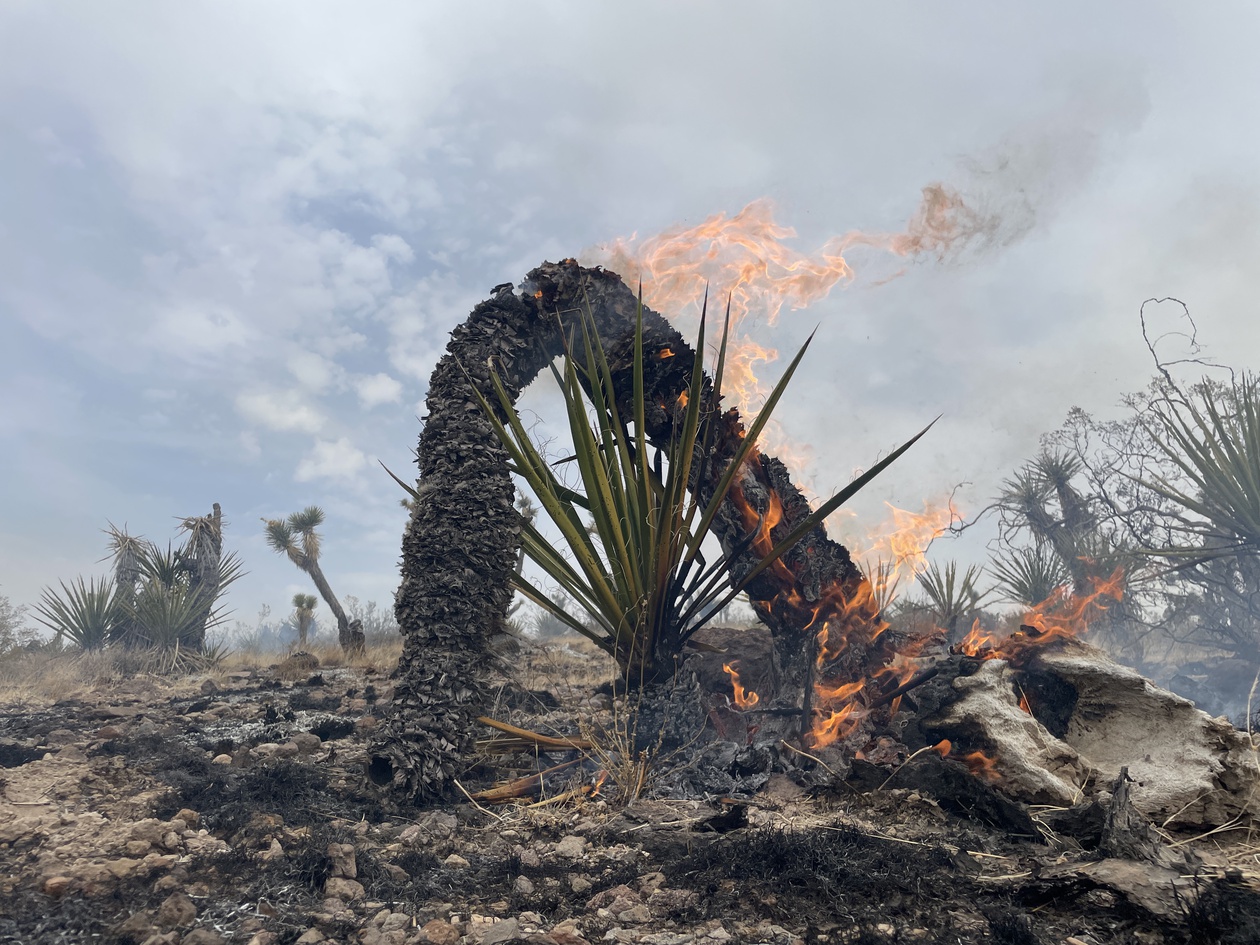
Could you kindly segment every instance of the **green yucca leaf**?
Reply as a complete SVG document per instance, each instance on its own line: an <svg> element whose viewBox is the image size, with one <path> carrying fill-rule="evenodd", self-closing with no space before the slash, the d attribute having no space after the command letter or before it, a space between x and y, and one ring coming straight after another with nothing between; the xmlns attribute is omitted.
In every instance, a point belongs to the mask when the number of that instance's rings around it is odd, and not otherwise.
<svg viewBox="0 0 1260 945"><path fill-rule="evenodd" d="M475 399L507 455L509 468L528 486L562 540L554 547L532 522L522 522L521 549L575 605L591 614L591 625L581 622L520 573L511 578L515 589L563 623L617 657L627 678L653 671L652 660L668 660L697 628L831 513L901 455L922 433L901 447L808 516L734 587L728 587L731 562L745 552L757 534L755 529L712 563L706 563L701 546L743 463L752 461L756 442L808 348L808 340L787 366L705 503L700 502L690 483L713 481L708 466L716 440L730 319L728 304L713 382L707 385L704 372L707 297L703 306L685 402L667 406L676 412L669 443L656 448L648 442L643 311L641 296L635 318L629 402L621 402L613 370L589 309L579 310L571 325L560 324L563 353L560 366L550 366L563 400L582 492L564 486L530 438L498 373L491 367L487 392L466 372ZM415 499L417 491L389 473Z"/></svg>

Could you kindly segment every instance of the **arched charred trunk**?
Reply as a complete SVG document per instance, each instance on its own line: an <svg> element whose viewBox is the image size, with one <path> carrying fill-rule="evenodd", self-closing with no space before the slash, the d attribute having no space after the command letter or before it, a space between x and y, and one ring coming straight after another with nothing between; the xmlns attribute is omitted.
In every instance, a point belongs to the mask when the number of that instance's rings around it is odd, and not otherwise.
<svg viewBox="0 0 1260 945"><path fill-rule="evenodd" d="M423 802L452 797L455 781L472 753L477 717L487 710L489 639L501 624L510 600L509 577L517 562L519 520L504 452L470 393L470 378L491 400L488 363L492 362L514 398L562 351L555 315L589 305L602 336L614 348L635 326L637 299L617 275L566 261L533 269L517 293L507 286L476 307L465 323L458 327L432 376L427 403L429 410L419 442L417 499L403 541L402 581L396 599L396 615L405 639L391 709L374 746L368 773L377 784L390 785ZM811 607L842 587L852 592L862 578L845 549L818 528L749 588L759 615L773 630L782 673L781 697L800 699L807 687L814 654ZM673 350L679 356L654 360L646 381L651 405L647 433L655 443L668 440L672 415L667 408L686 387L693 351L663 317L644 309L646 344ZM756 519L776 498L783 515L770 537L781 537L810 512L808 504L777 459L763 455L743 469L738 489ZM726 412L710 476L694 485L704 492L713 488L724 459L732 455L744 430L735 409ZM735 546L749 531L749 513L729 497L713 529L725 550ZM855 677L869 661L868 645L858 640L841 655ZM733 565L735 577L745 575L760 559L757 548L749 548Z"/></svg>

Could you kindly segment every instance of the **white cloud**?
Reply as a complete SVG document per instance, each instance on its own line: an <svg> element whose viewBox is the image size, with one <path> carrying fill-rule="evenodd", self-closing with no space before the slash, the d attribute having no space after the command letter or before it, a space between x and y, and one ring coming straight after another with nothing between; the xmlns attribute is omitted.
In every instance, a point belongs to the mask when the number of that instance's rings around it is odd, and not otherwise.
<svg viewBox="0 0 1260 945"><path fill-rule="evenodd" d="M315 392L323 391L340 372L339 367L327 358L309 351L297 351L288 358L287 366L290 372L303 386Z"/></svg>
<svg viewBox="0 0 1260 945"><path fill-rule="evenodd" d="M354 384L363 407L368 409L383 404L401 402L402 384L386 373L378 373L373 375L357 379Z"/></svg>
<svg viewBox="0 0 1260 945"><path fill-rule="evenodd" d="M335 441L317 439L313 448L298 464L294 478L301 483L319 479L329 479L342 480L353 479L356 475L367 463L367 457L362 451L352 445L347 438L343 437Z"/></svg>
<svg viewBox="0 0 1260 945"><path fill-rule="evenodd" d="M237 410L248 421L275 431L295 431L314 433L322 429L326 420L317 408L305 400L301 392L293 390L281 391L265 390L241 394L236 399Z"/></svg>

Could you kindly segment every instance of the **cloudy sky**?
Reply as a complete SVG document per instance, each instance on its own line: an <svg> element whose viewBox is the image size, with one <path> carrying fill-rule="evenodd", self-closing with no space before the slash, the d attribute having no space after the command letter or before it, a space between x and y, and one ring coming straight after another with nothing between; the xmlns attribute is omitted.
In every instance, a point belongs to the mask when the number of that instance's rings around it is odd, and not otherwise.
<svg viewBox="0 0 1260 945"><path fill-rule="evenodd" d="M377 460L401 471L411 462L429 373L451 330L496 283L516 282L539 261L581 254L617 237L652 234L768 198L804 254L847 232L898 233L934 181L952 186L992 225L984 237L949 253L896 261L874 249L848 255L857 278L804 311L786 312L763 341L789 348L817 325L818 339L781 413L789 436L810 457L802 475L826 492L941 412L940 424L872 493L861 516L877 517L883 498L911 508L961 482L960 506L973 511L1074 403L1105 414L1152 373L1136 320L1143 299L1174 294L1191 305L1210 355L1251 368L1260 349L1260 292L1259 8L1253 3L999 3L897 4L700 2L636 3L6 2L0 15L0 593L24 604L57 579L102 572L106 522L165 541L180 518L221 503L230 522L227 539L251 572L230 595L238 616L250 622L264 601L281 613L305 580L264 546L259 519L318 503L326 509L325 568L336 591L387 603L395 586L403 511Z"/></svg>

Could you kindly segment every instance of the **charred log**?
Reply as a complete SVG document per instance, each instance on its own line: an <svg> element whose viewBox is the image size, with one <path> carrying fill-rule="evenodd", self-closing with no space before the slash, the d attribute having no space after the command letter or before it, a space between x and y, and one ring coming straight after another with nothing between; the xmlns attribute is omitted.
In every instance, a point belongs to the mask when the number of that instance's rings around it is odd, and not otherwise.
<svg viewBox="0 0 1260 945"><path fill-rule="evenodd" d="M471 383L489 397L491 364L514 398L563 350L557 317L587 305L612 352L621 339L621 364L636 319L637 299L617 275L566 261L533 269L518 293L503 285L458 327L432 376L427 401L429 410L418 445L418 495L403 540L402 581L396 599L396 615L405 638L392 710L375 745L368 773L377 784L393 786L422 801L448 797L473 747L476 717L486 712L490 640L503 621L510 598L509 580L519 545L519 514L513 506L514 489L501 446L472 396ZM808 687L820 615L842 633L846 600L855 595L864 580L844 547L828 539L821 525L756 581L749 591L759 615L772 628L781 675L780 698L799 702ZM741 471L737 496L729 497L713 528L725 551L746 545L730 569L736 580L753 568L769 546L744 542L750 529L779 517L766 536L772 543L809 515L809 505L778 460L761 454ZM648 435L653 443L667 442L694 353L661 315L644 308L645 344L677 356L650 359ZM707 499L745 431L736 410L726 410L713 451L692 470L693 488ZM857 632L837 662L849 678L859 678L878 647Z"/></svg>

